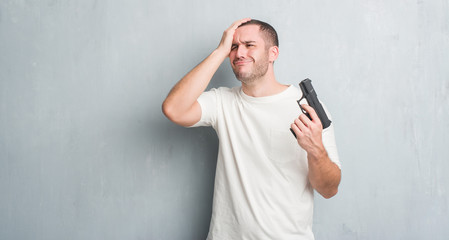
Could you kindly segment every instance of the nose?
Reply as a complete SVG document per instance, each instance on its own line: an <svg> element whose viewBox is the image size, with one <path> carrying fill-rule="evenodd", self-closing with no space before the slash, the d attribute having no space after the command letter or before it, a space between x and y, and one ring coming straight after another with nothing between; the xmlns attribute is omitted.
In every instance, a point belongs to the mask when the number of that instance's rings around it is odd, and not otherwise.
<svg viewBox="0 0 449 240"><path fill-rule="evenodd" d="M238 58L245 57L246 55L246 47L243 45L241 45L237 47L236 56Z"/></svg>

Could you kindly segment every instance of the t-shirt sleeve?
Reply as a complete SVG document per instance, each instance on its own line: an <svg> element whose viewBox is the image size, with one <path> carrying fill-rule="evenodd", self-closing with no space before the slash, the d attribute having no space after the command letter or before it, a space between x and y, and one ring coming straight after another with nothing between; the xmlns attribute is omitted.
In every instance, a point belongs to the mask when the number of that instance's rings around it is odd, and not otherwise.
<svg viewBox="0 0 449 240"><path fill-rule="evenodd" d="M217 89L212 88L214 89L208 90L210 91L203 92L197 100L200 105L201 109L201 118L198 122L191 126L192 127L209 126L214 126L214 125L216 121L218 92Z"/></svg>
<svg viewBox="0 0 449 240"><path fill-rule="evenodd" d="M341 164L339 158L337 147L335 139L334 128L334 123L332 122L330 126L328 128L324 129L322 134L323 144L331 161L334 162L341 170ZM332 120L332 118L329 112L326 107L322 104L325 111L328 117L328 118Z"/></svg>

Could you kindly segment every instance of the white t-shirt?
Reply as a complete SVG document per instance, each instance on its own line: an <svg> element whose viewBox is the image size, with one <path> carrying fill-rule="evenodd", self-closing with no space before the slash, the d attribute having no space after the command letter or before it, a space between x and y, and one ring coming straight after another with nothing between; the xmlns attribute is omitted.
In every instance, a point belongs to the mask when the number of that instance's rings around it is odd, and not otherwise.
<svg viewBox="0 0 449 240"><path fill-rule="evenodd" d="M212 126L216 131L219 138L219 149L215 182L212 219L207 240L234 240L245 239L260 240L315 239L312 232L313 212L313 190L308 180L308 165L306 152L300 147L290 131L290 124L302 113L296 101L302 96L299 89L290 85L285 91L272 96L255 98L247 95L242 91L241 87L212 89L202 94L198 100L202 110L201 120L193 126ZM334 135L333 124L323 131L323 142L330 159L340 167Z"/></svg>

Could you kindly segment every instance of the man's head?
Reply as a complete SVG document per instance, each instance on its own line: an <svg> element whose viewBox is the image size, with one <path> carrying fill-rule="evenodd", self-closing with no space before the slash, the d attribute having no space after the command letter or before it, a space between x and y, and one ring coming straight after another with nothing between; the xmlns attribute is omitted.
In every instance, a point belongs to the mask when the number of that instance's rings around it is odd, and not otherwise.
<svg viewBox="0 0 449 240"><path fill-rule="evenodd" d="M255 25L259 26L259 31L263 34L265 42L268 47L274 46L279 47L279 42L277 33L275 29L269 24L259 20L253 19L240 25L239 27L242 27L248 25Z"/></svg>
<svg viewBox="0 0 449 240"><path fill-rule="evenodd" d="M266 77L274 77L273 64L277 57L279 52L278 46L279 44L277 33L271 25L257 20L251 20L240 25L235 32L229 57L231 62L231 66L237 79L241 81L244 84L249 84L254 82L259 79Z"/></svg>

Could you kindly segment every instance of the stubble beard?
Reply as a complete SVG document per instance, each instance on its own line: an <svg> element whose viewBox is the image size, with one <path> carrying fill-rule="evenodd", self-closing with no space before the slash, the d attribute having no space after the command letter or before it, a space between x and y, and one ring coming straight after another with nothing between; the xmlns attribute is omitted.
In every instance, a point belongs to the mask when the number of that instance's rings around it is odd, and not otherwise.
<svg viewBox="0 0 449 240"><path fill-rule="evenodd" d="M255 63L254 58L253 61L256 65L248 72L238 72L237 67L233 68L232 68L235 75L238 80L247 85L253 83L264 76L265 76L268 70L269 63L268 58L264 58L266 59L260 59L262 60L257 62L259 63Z"/></svg>

